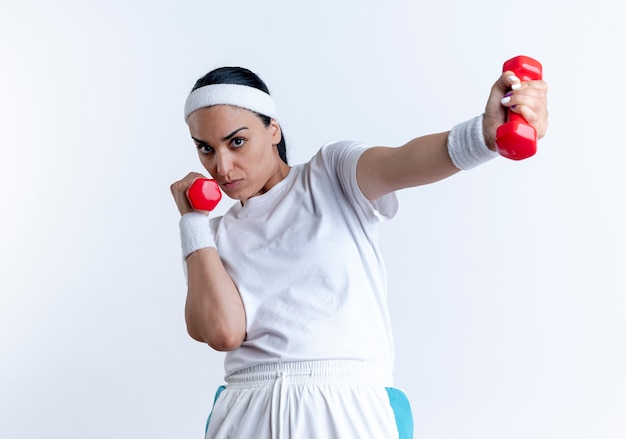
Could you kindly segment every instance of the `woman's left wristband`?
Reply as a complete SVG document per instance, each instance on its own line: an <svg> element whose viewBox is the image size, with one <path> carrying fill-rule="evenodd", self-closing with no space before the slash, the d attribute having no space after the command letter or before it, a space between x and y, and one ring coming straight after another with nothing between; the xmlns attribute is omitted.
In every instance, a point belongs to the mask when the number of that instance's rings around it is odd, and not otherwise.
<svg viewBox="0 0 626 439"><path fill-rule="evenodd" d="M455 125L451 130L448 136L448 152L453 163L459 170L469 170L490 160L498 156L499 154L489 149L485 142L483 131L483 120L484 116L482 114L465 122Z"/></svg>

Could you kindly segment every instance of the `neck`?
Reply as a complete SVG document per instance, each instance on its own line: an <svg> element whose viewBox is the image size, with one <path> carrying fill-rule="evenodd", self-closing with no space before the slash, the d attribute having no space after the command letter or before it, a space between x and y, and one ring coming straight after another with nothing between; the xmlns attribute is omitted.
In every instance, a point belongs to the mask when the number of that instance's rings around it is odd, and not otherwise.
<svg viewBox="0 0 626 439"><path fill-rule="evenodd" d="M276 185L287 177L291 169L292 168L281 160L280 162L268 179L264 186L253 196L263 195L272 189ZM241 199L240 201L243 207L249 198L247 199Z"/></svg>

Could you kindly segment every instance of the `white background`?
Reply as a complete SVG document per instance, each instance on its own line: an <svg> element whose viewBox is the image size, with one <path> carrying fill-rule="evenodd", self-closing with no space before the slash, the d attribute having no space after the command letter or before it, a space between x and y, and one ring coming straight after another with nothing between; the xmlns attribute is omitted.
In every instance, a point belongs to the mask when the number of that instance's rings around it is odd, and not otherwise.
<svg viewBox="0 0 626 439"><path fill-rule="evenodd" d="M440 131L480 113L504 60L522 53L541 60L550 89L550 129L536 156L520 163L501 158L438 184L400 192L400 214L382 230L397 346L396 384L408 392L414 412L417 438L626 438L626 283L623 273L625 237L623 104L625 35L619 1L530 0L525 2L442 0L430 2L400 1L183 1L1 0L0 21L0 438L201 438L216 386L222 384L222 356L187 337L183 316L185 285L179 254L178 215L168 185L192 170L201 170L182 117L183 100L197 78L216 66L242 64L263 77L277 101L293 164L305 161L327 140L354 139L372 144L399 145L416 136Z"/></svg>

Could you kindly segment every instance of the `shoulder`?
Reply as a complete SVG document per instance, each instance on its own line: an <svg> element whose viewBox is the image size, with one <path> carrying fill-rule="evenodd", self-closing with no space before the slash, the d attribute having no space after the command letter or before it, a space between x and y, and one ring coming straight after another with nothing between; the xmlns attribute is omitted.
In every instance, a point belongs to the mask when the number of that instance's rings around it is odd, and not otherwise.
<svg viewBox="0 0 626 439"><path fill-rule="evenodd" d="M322 146L320 149L320 153L328 155L339 155L349 153L355 151L363 151L369 148L369 145L367 145L362 142L354 140L343 140L339 141L331 141L324 144Z"/></svg>
<svg viewBox="0 0 626 439"><path fill-rule="evenodd" d="M322 145L317 154L313 157L312 162L321 162L325 167L329 167L336 170L356 167L358 160L364 151L368 149L370 146L358 141L352 140L336 141L328 142Z"/></svg>

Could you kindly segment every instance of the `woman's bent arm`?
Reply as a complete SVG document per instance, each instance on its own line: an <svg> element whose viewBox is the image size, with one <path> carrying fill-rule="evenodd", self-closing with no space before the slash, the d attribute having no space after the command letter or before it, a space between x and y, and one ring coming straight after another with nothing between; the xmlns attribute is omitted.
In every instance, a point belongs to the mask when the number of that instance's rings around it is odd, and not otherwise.
<svg viewBox="0 0 626 439"><path fill-rule="evenodd" d="M214 349L221 351L228 351L238 348L244 340L246 335L246 319L242 300L236 287L230 276L226 271L215 248L211 247L198 250L190 254L186 260L188 275L188 291L185 309L185 317L189 334L194 339L206 343Z"/></svg>

